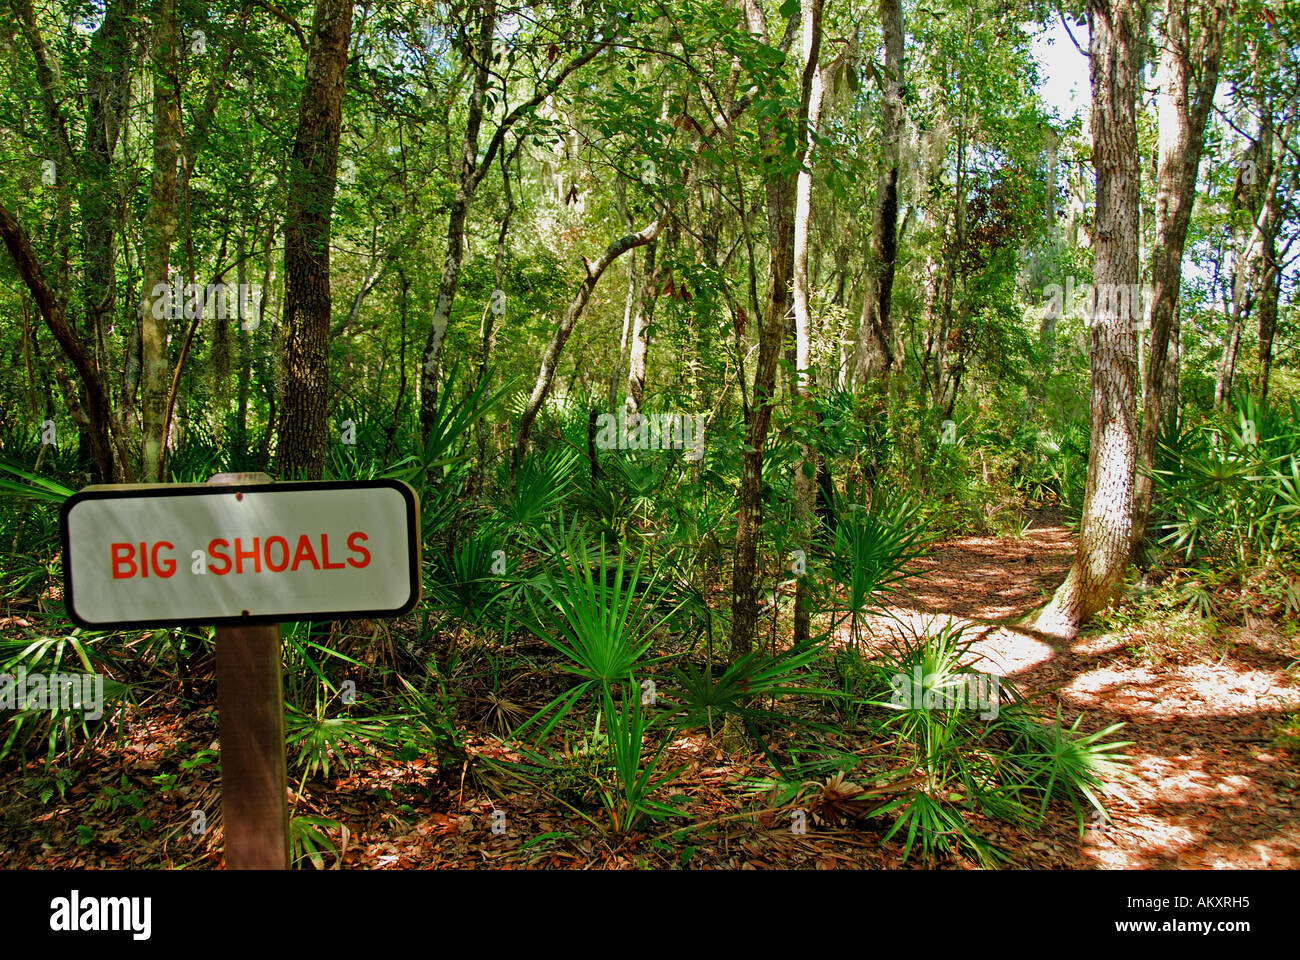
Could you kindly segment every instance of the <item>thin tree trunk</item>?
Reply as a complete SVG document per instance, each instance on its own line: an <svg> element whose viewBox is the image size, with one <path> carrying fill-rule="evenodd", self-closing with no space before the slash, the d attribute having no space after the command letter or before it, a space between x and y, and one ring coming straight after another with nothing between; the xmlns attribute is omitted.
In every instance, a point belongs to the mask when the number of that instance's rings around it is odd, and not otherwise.
<svg viewBox="0 0 1300 960"><path fill-rule="evenodd" d="M74 420L85 426L95 467L100 477L114 481L118 479L109 434L110 407L107 393L94 355L85 348L68 319L63 304L46 279L45 274L26 233L7 208L0 202L0 232L19 276L23 279L44 320L78 373L87 400L82 406L75 391L68 398Z"/></svg>
<svg viewBox="0 0 1300 960"><path fill-rule="evenodd" d="M149 204L146 216L141 298L139 302L142 356L141 387L142 441L140 475L143 482L159 482L166 442L167 400L172 371L168 353L168 320L184 306L185 296L177 303L167 292L157 299L155 292L169 287L170 245L177 226L176 199L177 162L181 132L179 80L177 66L177 25L176 0L156 0L152 49L153 91L153 164Z"/></svg>
<svg viewBox="0 0 1300 960"><path fill-rule="evenodd" d="M751 651L758 618L757 550L763 515L761 474L774 397L776 370L789 307L789 272L793 259L794 210L796 194L795 175L771 168L765 174L769 255L769 290L758 330L759 350L754 374L753 401L749 416L739 489L739 512L733 557L732 614L729 654L733 662ZM805 156L812 84L820 43L820 11L804 10L804 21L813 34L802 78L799 111L792 119L797 129L795 167L801 167ZM780 156L785 132L779 117L768 117L759 136L771 157ZM745 0L745 11L750 32L761 39L766 37L766 21L757 0Z"/></svg>
<svg viewBox="0 0 1300 960"><path fill-rule="evenodd" d="M611 263L630 250L648 243L657 238L668 215L666 211L640 231L626 234L614 240L593 264L584 260L586 275L561 321L556 327L543 355L537 379L521 417L518 436L512 460L512 473L516 473L526 451L532 427L544 403L557 371L559 358L577 320L582 314L601 276Z"/></svg>
<svg viewBox="0 0 1300 960"><path fill-rule="evenodd" d="M793 285L795 328L795 392L801 403L810 404L812 392L810 369L812 338L808 260L809 233L812 216L812 169L813 137L820 119L823 89L819 60L823 0L805 0L802 11L803 62L810 93L807 114L808 131L804 146L805 162L797 177L793 237L794 252ZM810 535L814 519L815 479L820 458L817 448L811 444L800 444L800 461L795 467L793 496L799 543L804 551L804 563L811 552ZM807 642L810 634L812 605L806 573L801 565L796 568L793 640L796 645Z"/></svg>
<svg viewBox="0 0 1300 960"><path fill-rule="evenodd" d="M461 151L459 178L449 211L446 252L421 374L421 436L427 436L437 412L437 365L448 325L462 265L467 213L477 182L475 175L478 161L479 139L488 87L491 81L492 47L497 21L497 0L483 0L475 55L476 63Z"/></svg>
<svg viewBox="0 0 1300 960"><path fill-rule="evenodd" d="M241 217L236 249L239 260L237 266L237 279L238 289L236 319L236 333L238 382L237 386L236 451L241 461L247 454L247 424L249 400L249 383L251 356L249 339L250 331L245 327L251 323L251 318L245 315L245 298L243 294L246 287L248 273L246 260L247 228L246 218Z"/></svg>
<svg viewBox="0 0 1300 960"><path fill-rule="evenodd" d="M87 65L85 146L80 169L84 254L83 296L85 307L84 344L103 343L105 328L111 326L116 303L115 244L117 221L112 158L123 122L131 67L127 23L135 14L134 3L124 0L111 0L105 5L103 21L93 36ZM122 455L120 467L126 480L134 475L133 465ZM117 420L117 436L121 436L124 417ZM130 398L122 398L129 407Z"/></svg>
<svg viewBox="0 0 1300 960"><path fill-rule="evenodd" d="M647 371L648 336L646 330L653 321L661 280L658 264L658 242L652 242L646 245L642 263L642 278L632 320L628 372L628 389L625 407L629 413L639 412L643 402Z"/></svg>

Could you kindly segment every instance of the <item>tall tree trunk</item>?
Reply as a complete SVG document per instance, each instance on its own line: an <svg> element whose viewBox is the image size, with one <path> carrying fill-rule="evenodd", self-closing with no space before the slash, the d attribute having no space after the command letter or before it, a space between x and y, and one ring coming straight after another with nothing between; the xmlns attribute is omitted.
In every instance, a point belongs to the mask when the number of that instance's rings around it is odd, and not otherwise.
<svg viewBox="0 0 1300 960"><path fill-rule="evenodd" d="M1077 553L1067 577L1038 618L1037 628L1060 637L1075 637L1081 624L1111 601L1121 585L1130 554L1134 465L1136 457L1136 400L1135 321L1117 294L1138 279L1138 232L1139 172L1136 124L1137 60L1142 39L1133 0L1089 0L1093 152L1096 181L1094 288L1099 291L1091 331L1091 445Z"/></svg>
<svg viewBox="0 0 1300 960"><path fill-rule="evenodd" d="M1164 377L1162 408L1167 423L1177 427L1180 405L1180 373L1182 354L1181 331L1181 306L1177 305L1174 312Z"/></svg>
<svg viewBox="0 0 1300 960"><path fill-rule="evenodd" d="M449 212L446 250L432 322L425 349L421 377L421 432L426 438L434 420L437 409L437 368L462 265L467 213L478 181L476 176L480 133L488 88L491 81L492 47L497 21L497 0L484 0L479 21L479 33L476 44L474 77L461 149L459 177Z"/></svg>
<svg viewBox="0 0 1300 960"><path fill-rule="evenodd" d="M353 4L351 0L316 0L297 134L290 163L289 194L285 225L285 329L281 415L277 455L280 476L320 479L328 456L329 342L331 306L329 245Z"/></svg>
<svg viewBox="0 0 1300 960"><path fill-rule="evenodd" d="M1261 275L1259 298L1259 335L1258 352L1259 368L1254 389L1262 402L1267 397L1272 361L1273 345L1276 334L1281 277L1281 270L1278 261L1277 239L1283 220L1283 198L1278 189L1278 176L1270 176L1264 198L1264 228L1261 243ZM1275 164L1280 168L1288 146L1279 133L1272 151ZM1293 168L1292 184L1295 176ZM1290 188L1286 192L1289 199Z"/></svg>
<svg viewBox="0 0 1300 960"><path fill-rule="evenodd" d="M1273 345L1276 333L1281 276L1275 262L1276 254L1276 235L1271 235L1265 240L1264 255L1270 264L1266 271L1259 307L1259 320L1258 369L1255 391L1261 401L1267 400L1272 361Z"/></svg>
<svg viewBox="0 0 1300 960"><path fill-rule="evenodd" d="M637 268L638 263L637 250L633 248L627 259L627 279L624 306L624 313L620 340L618 361L610 377L607 410L612 416L616 411L619 386L627 369L629 353L629 337L632 325L632 318L637 308L638 291ZM627 231L631 233L635 227L627 208L626 199L626 179L620 175L616 182L616 206Z"/></svg>
<svg viewBox="0 0 1300 960"><path fill-rule="evenodd" d="M1206 121L1217 87L1222 40L1227 19L1226 2L1220 0L1204 5L1200 35L1193 46L1187 0L1165 0L1164 44L1160 60L1159 153L1157 177L1155 243L1152 256L1152 296L1147 315L1151 347L1143 381L1143 417L1133 495L1132 560L1141 561L1153 491L1152 471L1158 439L1171 414L1163 406L1170 337L1181 284L1181 267L1186 235L1196 195L1197 174L1203 149ZM1188 90L1194 68L1198 78L1194 92Z"/></svg>
<svg viewBox="0 0 1300 960"><path fill-rule="evenodd" d="M812 216L812 166L813 136L819 123L823 94L819 57L823 0L804 0L802 12L803 63L810 93L807 111L807 135L804 142L805 162L797 177L793 235L794 254L793 285L795 328L795 394L804 405L810 404L812 391L810 371L812 336L808 258L809 235ZM799 532L798 539L806 557L811 551L810 535L814 519L813 512L815 497L814 479L818 471L819 451L811 444L800 444L800 462L796 464L793 486L795 518ZM802 569L796 568L795 602L793 640L796 645L807 642L811 631L811 601L807 577Z"/></svg>
<svg viewBox="0 0 1300 960"><path fill-rule="evenodd" d="M733 661L751 651L758 618L757 599L757 551L763 513L761 478L765 444L770 424L778 359L789 306L789 272L793 259L795 178L805 156L812 83L820 45L820 10L804 9L804 22L813 34L802 78L799 111L795 117L768 116L760 134L768 167L764 174L767 209L769 258L769 292L759 324L759 347L739 490L739 515L733 556L732 623L729 654ZM761 40L766 38L766 22L758 0L745 0L745 11L750 32ZM795 173L789 172L781 146L788 133L788 121L796 127Z"/></svg>
<svg viewBox="0 0 1300 960"><path fill-rule="evenodd" d="M1045 216L1047 220L1052 249L1052 259L1055 260L1060 250L1061 236L1056 207L1056 189L1059 173L1059 138L1054 128L1048 126L1045 135L1048 175ZM1047 385L1054 371L1056 355L1056 311L1047 309L1041 321L1039 336L1043 359L1043 376L1035 384L1035 399L1040 405L1045 402ZM1040 284L1045 278L1041 264L1035 279Z"/></svg>
<svg viewBox="0 0 1300 960"><path fill-rule="evenodd" d="M482 313L480 327L480 351L476 387L488 378L492 351L496 341L495 320L496 291L504 292L505 262L509 232L515 208L509 168L513 158L522 145L522 138L508 157L503 159L501 166L502 178L506 207L498 233L496 254L494 264L494 297ZM478 458L471 484L471 492L476 495L481 488L482 480L487 468L487 450L489 425L484 418L478 418L474 425ZM405 373L403 369L403 387Z"/></svg>
<svg viewBox="0 0 1300 960"><path fill-rule="evenodd" d="M882 81L882 166L876 189L871 248L872 260L864 276L864 303L857 338L852 382L858 385L887 372L894 363L893 334L890 310L897 253L897 219L900 143L903 115L903 66L904 26L901 0L879 0L878 9L884 35L885 59Z"/></svg>
<svg viewBox="0 0 1300 960"><path fill-rule="evenodd" d="M115 241L117 220L112 158L123 122L130 74L128 21L136 15L131 0L111 0L106 4L102 23L93 36L87 65L85 146L79 179L85 264L82 289L85 308L85 331L83 341L88 347L103 340L105 328L111 326L117 291L115 271L116 255ZM133 465L123 456L120 468L128 480L134 474ZM120 439L125 418L119 414L116 433ZM122 397L122 406L130 406L130 397ZM127 337L135 333L128 328Z"/></svg>
<svg viewBox="0 0 1300 960"><path fill-rule="evenodd" d="M178 34L176 0L156 0L152 49L153 91L153 163L149 206L146 214L142 285L139 312L142 357L141 386L142 441L140 475L142 482L160 481L166 441L167 401L172 372L168 351L169 316L184 306L184 296L178 304L167 292L156 298L155 291L169 288L169 264L171 240L177 226L176 199L177 160L181 135L180 96L177 57Z"/></svg>

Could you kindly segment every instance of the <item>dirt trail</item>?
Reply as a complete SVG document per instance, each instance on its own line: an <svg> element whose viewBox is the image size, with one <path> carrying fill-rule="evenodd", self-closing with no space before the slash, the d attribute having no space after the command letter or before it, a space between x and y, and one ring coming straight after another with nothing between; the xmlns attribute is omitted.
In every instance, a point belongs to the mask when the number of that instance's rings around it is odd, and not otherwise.
<svg viewBox="0 0 1300 960"><path fill-rule="evenodd" d="M1070 532L1061 527L1031 528L1023 539L972 537L941 544L923 563L924 575L907 582L908 598L890 611L898 622L878 617L872 627L878 637L905 624L919 626L953 620L969 624L984 670L1010 678L1022 692L1045 692L1041 701L1053 711L1058 703L1067 722L1084 712L1083 728L1094 730L1122 720L1119 738L1130 741L1136 779L1125 795L1111 799L1112 824L1087 830L1080 842L1077 823L1058 813L1033 839L990 823L1017 865L1026 867L1181 868L1295 868L1300 866L1300 756L1271 746L1274 720L1300 707L1300 688L1284 672L1296 656L1277 635L1259 627L1224 626L1214 646L1193 662L1153 666L1134 655L1129 636L1088 631L1075 642L1063 642L1013 623L1044 601L1066 573L1074 550Z"/></svg>

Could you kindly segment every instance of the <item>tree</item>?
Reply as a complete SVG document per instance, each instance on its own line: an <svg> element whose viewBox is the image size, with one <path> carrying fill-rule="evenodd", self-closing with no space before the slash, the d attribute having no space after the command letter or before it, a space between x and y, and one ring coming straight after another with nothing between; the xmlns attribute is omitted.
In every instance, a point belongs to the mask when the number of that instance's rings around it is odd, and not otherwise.
<svg viewBox="0 0 1300 960"><path fill-rule="evenodd" d="M752 403L746 413L746 438L738 490L739 512L733 556L730 656L733 661L750 652L757 619L757 547L763 516L762 469L774 398L776 372L789 306L789 273L793 258L795 182L807 149L807 126L820 40L820 9L809 7L805 24L813 33L801 79L798 113L791 117L788 111L769 111L759 133L763 148L768 242L768 291L759 320L758 356L754 372ZM766 19L757 0L745 0L746 21L752 35L763 42L767 36ZM796 149L793 159L785 156L784 143L792 131Z"/></svg>
<svg viewBox="0 0 1300 960"><path fill-rule="evenodd" d="M806 404L812 396L810 372L812 337L808 264L809 240L812 217L814 136L820 119L824 89L820 60L823 0L805 0L802 11L803 82L809 97L805 111L806 127L802 140L804 163L797 176L794 221L793 305L796 331L795 395ZM818 452L811 444L803 443L794 478L794 506L801 543L808 549L806 539L812 527L815 490L813 481L818 469ZM798 576L795 589L794 642L798 646L809 638L811 625L810 599L807 577Z"/></svg>
<svg viewBox="0 0 1300 960"><path fill-rule="evenodd" d="M510 129L555 93L570 75L612 46L619 24L614 19L603 25L592 42L552 75L538 82L529 98L506 114L498 124L481 159L478 155L480 134L492 71L493 36L499 20L496 0L485 0L478 18L479 30L474 57L475 75L469 103L469 111L460 153L458 178L450 209L447 232L447 247L432 322L422 358L421 389L421 434L427 435L436 414L437 372L461 272L468 209L479 185L488 172Z"/></svg>
<svg viewBox="0 0 1300 960"><path fill-rule="evenodd" d="M285 224L285 269L286 281L282 400L278 455L280 476L321 479L327 456L329 387L329 340L331 305L329 246L348 51L351 37L352 0L318 0L314 14L297 133L290 161L290 188Z"/></svg>
<svg viewBox="0 0 1300 960"><path fill-rule="evenodd" d="M1191 28L1192 11L1184 0L1165 0L1163 45L1160 58L1159 143L1156 206L1156 237L1152 255L1152 294L1146 319L1150 330L1150 356L1143 383L1143 417L1134 483L1132 549L1133 560L1141 560L1153 490L1153 469L1158 437L1176 410L1167 410L1163 402L1171 332L1180 291L1183 251L1196 194L1198 171L1205 140L1206 121L1217 89L1222 42L1227 18L1226 1L1194 4L1201 23L1194 41Z"/></svg>
<svg viewBox="0 0 1300 960"><path fill-rule="evenodd" d="M177 162L181 138L180 87L177 65L177 23L176 0L155 0L154 33L151 49L153 77L153 161L149 206L146 214L142 290L139 306L141 337L142 438L140 475L143 482L159 482L164 457L168 391L172 379L168 348L168 319L180 304L172 304L170 294L162 293L163 304L155 303L155 290L169 290L169 260L172 237L177 227L176 202Z"/></svg>
<svg viewBox="0 0 1300 960"><path fill-rule="evenodd" d="M897 224L900 142L903 118L903 49L904 25L901 0L879 0L878 9L884 36L885 58L881 87L882 131L882 157L872 222L871 257L864 279L864 298L855 351L852 382L859 385L887 372L894 365L893 334L890 311L897 256Z"/></svg>
<svg viewBox="0 0 1300 960"><path fill-rule="evenodd" d="M1089 0L1093 159L1097 183L1094 237L1094 306L1091 330L1091 445L1076 556L1066 578L1037 619L1037 628L1062 637L1074 637L1084 621L1111 601L1121 584L1129 558L1132 529L1133 479L1136 454L1136 359L1135 324L1127 295L1138 279L1138 221L1139 177L1136 108L1139 57L1142 40L1138 6L1131 0Z"/></svg>

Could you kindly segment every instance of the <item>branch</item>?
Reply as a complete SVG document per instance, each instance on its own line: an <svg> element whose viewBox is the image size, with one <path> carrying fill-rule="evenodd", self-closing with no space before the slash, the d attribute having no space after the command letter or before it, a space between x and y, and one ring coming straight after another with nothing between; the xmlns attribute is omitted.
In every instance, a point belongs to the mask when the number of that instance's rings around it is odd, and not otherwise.
<svg viewBox="0 0 1300 960"><path fill-rule="evenodd" d="M70 167L75 169L74 157L65 121L54 96L54 76L49 64L48 51L40 35L30 0L14 0L13 4L20 21L21 28L33 54L43 110L50 128L51 135L62 155L60 159Z"/></svg>
<svg viewBox="0 0 1300 960"><path fill-rule="evenodd" d="M296 36L304 53L309 49L309 44L298 22L274 5L266 0L250 0L253 4L269 12L277 19L289 27Z"/></svg>
<svg viewBox="0 0 1300 960"><path fill-rule="evenodd" d="M493 158L501 147L508 131L525 113L532 110L556 92L567 77L613 45L617 24L606 24L601 33L609 32L610 36L582 53L563 67L560 71L539 87L531 97L506 115L496 129L482 161L478 163L469 184L470 192L475 189L491 168Z"/></svg>
<svg viewBox="0 0 1300 960"><path fill-rule="evenodd" d="M16 268L36 303L46 324L77 371L86 391L91 422L110 407L95 359L82 344L67 319L64 307L47 281L40 263L25 231L6 207L0 202L0 232ZM90 422L90 437L98 465L106 480L112 477L114 465L111 452L100 443L108 437L108 424Z"/></svg>

